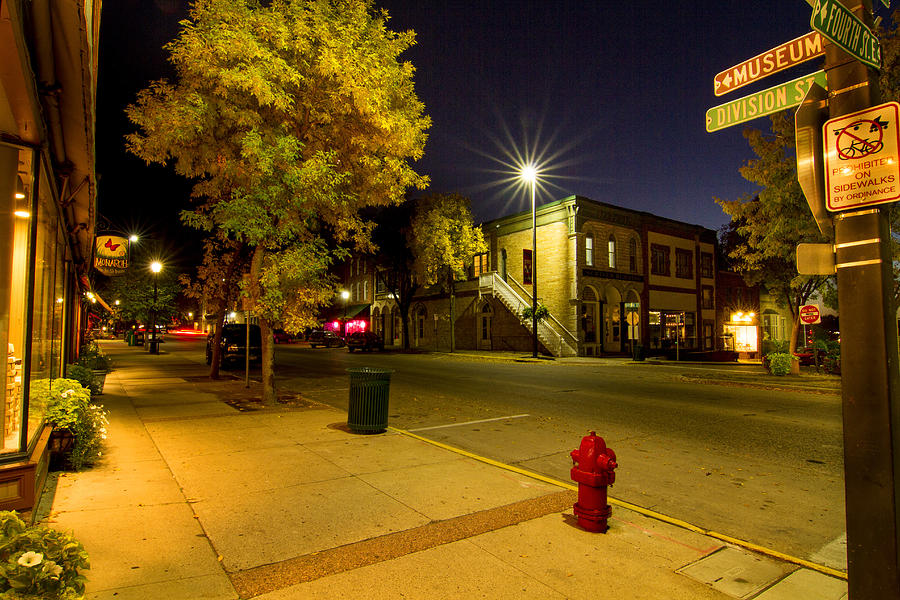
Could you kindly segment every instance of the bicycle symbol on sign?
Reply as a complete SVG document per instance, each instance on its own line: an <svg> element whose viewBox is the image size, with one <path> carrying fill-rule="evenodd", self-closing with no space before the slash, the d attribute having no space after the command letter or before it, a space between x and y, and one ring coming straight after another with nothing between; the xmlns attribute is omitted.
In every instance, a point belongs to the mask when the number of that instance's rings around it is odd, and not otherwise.
<svg viewBox="0 0 900 600"><path fill-rule="evenodd" d="M839 158L844 160L861 158L879 152L884 146L883 137L884 131L888 126L888 122L883 121L879 115L875 120L861 119L853 122L842 128L834 130L834 134L838 136L836 144Z"/></svg>

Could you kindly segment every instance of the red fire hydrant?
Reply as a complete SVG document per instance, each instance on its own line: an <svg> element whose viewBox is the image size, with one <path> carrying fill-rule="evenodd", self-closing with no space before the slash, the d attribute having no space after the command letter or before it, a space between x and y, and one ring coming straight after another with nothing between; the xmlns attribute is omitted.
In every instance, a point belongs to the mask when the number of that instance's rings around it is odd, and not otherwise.
<svg viewBox="0 0 900 600"><path fill-rule="evenodd" d="M607 487L615 482L614 470L617 466L615 452L607 447L604 440L591 430L590 435L584 437L579 448L571 452L574 466L571 470L571 478L579 484L578 501L573 507L579 526L589 531L605 533L608 529L607 520L611 514L611 508L607 503Z"/></svg>

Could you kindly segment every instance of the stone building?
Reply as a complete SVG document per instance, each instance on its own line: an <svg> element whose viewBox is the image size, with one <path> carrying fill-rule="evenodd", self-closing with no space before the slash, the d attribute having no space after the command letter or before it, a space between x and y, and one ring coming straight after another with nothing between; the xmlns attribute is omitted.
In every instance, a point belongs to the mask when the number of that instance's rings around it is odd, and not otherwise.
<svg viewBox="0 0 900 600"><path fill-rule="evenodd" d="M538 336L542 352L558 356L597 356L629 353L637 343L652 355L676 350L711 351L717 348L715 300L715 231L574 195L542 206L536 209L537 256L532 255L531 210L487 222L481 225L489 251L475 257L468 279L455 283L453 344L456 349L529 351L532 347L531 322L521 318L522 310L530 304L536 278L538 302L548 308L550 316L539 323ZM450 346L450 297L440 289L425 289L417 295L410 311L410 344L415 347L447 350ZM387 343L399 344L399 321L395 301L377 289L371 314L379 316L374 328L383 334Z"/></svg>

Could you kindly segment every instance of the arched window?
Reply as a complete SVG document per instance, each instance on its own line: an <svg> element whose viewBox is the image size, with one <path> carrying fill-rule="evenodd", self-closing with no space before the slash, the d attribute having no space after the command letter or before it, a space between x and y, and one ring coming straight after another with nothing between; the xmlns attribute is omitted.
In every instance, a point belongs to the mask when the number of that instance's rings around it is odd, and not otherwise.
<svg viewBox="0 0 900 600"><path fill-rule="evenodd" d="M635 239L631 238L629 241L629 267L631 272L637 272L637 244Z"/></svg>
<svg viewBox="0 0 900 600"><path fill-rule="evenodd" d="M614 236L610 235L608 242L608 267L612 269L616 269L616 242Z"/></svg>
<svg viewBox="0 0 900 600"><path fill-rule="evenodd" d="M594 259L593 235L589 233L585 235L585 264L588 266L594 266Z"/></svg>

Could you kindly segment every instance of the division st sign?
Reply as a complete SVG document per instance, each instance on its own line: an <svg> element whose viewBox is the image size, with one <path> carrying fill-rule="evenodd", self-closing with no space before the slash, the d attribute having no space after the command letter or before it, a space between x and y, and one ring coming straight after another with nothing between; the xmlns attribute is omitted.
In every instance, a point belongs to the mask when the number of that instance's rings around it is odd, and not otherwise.
<svg viewBox="0 0 900 600"><path fill-rule="evenodd" d="M825 72L819 71L738 99L709 109L706 113L706 130L711 133L730 126L736 125L790 108L799 106L812 83L816 83L827 90Z"/></svg>

